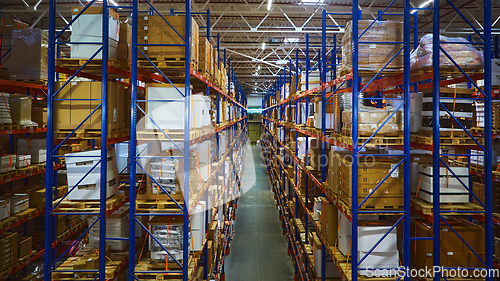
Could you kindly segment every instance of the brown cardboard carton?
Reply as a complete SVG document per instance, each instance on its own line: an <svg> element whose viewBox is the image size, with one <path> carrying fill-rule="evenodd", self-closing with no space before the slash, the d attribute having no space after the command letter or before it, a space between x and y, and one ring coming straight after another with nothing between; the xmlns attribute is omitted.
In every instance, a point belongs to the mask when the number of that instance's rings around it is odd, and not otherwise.
<svg viewBox="0 0 500 281"><path fill-rule="evenodd" d="M125 60L129 61L131 60L132 50L132 29L130 25L126 23L120 23L119 36L118 48L117 53L117 59L120 60Z"/></svg>
<svg viewBox="0 0 500 281"><path fill-rule="evenodd" d="M16 95L14 94L9 96L10 109L12 120L14 124L27 125L32 125L31 116L31 98L25 95Z"/></svg>
<svg viewBox="0 0 500 281"><path fill-rule="evenodd" d="M36 123L37 123L40 128L47 124L47 108L31 107L31 120Z"/></svg>
<svg viewBox="0 0 500 281"><path fill-rule="evenodd" d="M323 220L321 222L323 234L325 238L329 241L329 243L333 244L337 238L338 224L338 210L336 206L331 202L324 200L322 206L322 211L321 215Z"/></svg>

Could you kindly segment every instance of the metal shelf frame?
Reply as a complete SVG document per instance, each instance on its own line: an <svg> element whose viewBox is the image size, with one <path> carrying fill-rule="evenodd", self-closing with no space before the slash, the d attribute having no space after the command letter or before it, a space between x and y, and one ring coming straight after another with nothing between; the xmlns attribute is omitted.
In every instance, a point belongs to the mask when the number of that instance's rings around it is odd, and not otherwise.
<svg viewBox="0 0 500 281"><path fill-rule="evenodd" d="M444 224L449 225L444 216L465 214L465 211L456 211L442 210L440 203L440 167L446 167L452 177L457 178L473 197L470 180L469 186L461 181L441 159L447 153L442 153L439 132L440 110L446 110L449 116L454 119L476 144L471 146L484 152L485 172L479 175L485 178L485 202L480 203L485 209L476 212L479 221L496 223L492 216L492 145L491 118L491 107L492 95L484 93L492 93L491 78L491 57L498 58L498 36L491 38L491 1L487 0L483 1L484 15L482 24L485 28L479 32L450 1L446 3L474 30L475 36L479 36L481 43L474 42L474 46L481 48L484 54L484 74L470 74L462 69L440 46L440 42L439 11L438 0L429 8L412 8L409 0L401 0L403 13L392 13L386 12L397 0L393 0L384 10L380 11L375 21L391 16L403 17L404 42L389 42L403 45L399 52L403 57L404 73L386 77L380 77L384 69L396 56L391 59L375 75L371 75L367 83L362 84L358 64L358 46L368 43L362 40L363 32L353 37L352 72L341 77L337 77L336 64L341 63L336 57L341 47L337 48L337 37L327 38L327 29L340 27L331 17L336 14L323 11L320 61L318 68L321 74L322 85L313 89L309 89L309 74L312 69L309 48L310 37L306 33L305 70L306 91L289 98L276 102L275 92L288 83L287 77L293 70L292 62L263 98L263 127L267 134L263 138L263 151L271 160L267 161L269 174L280 208L286 208L280 196L284 193L282 186L290 188L290 180L286 179L283 165L289 165L285 162L272 169L272 160L282 152L271 149L273 144L284 149L285 154L292 155L296 182L298 171L302 170L316 183L314 187L309 186L308 180L305 181L305 193L301 199L308 214L304 216L306 243L308 238L309 211L307 209L311 188L321 187L322 195L340 207L327 193L320 184L326 181L325 164L326 157L325 142L352 152L352 203L351 215L346 216L352 223L352 233L351 264L353 273L363 269L358 266L396 226L403 228L403 252L402 265L407 268L411 268L410 243L415 240L433 240L433 266L440 266L440 225ZM396 148L403 151L394 156L401 160L390 172L383 181L399 167L403 168L404 207L402 211L369 211L361 210L361 205L371 196L369 195L358 205L358 172L359 158L364 156L361 150L387 122L381 125L363 145L358 145L359 135L356 129L352 130L351 142L347 143L327 134L325 126L326 113L325 108L328 100L337 94L352 92L352 128L358 128L358 101L369 99L376 102L379 107L385 94L402 93L401 104L396 111L401 110L404 116L403 145ZM411 148L420 148L433 151L433 215L425 217L435 225L432 238L413 237L410 231L410 216L417 214L411 207L410 166ZM485 104L485 134L470 134L456 117L441 103L439 93L440 87L467 82L473 87L477 87L476 81L484 78L484 88L479 90L481 97ZM410 92L433 88L433 145L414 144L410 140ZM418 46L418 17L421 10L433 11L433 71L416 75L410 73L410 52ZM357 242L358 221L361 215L382 213L394 216L397 220L389 232L380 239L365 257L358 257ZM308 149L308 137L313 136L322 140L321 153L322 165L321 178L317 178L306 172L305 167L309 164L306 156L304 167L297 158L298 143L294 152L286 147L288 142L286 138L287 130L295 132L295 138L300 133L305 135L306 152ZM284 119L286 110L295 107L298 121L299 102L305 102L306 119L308 115L308 103L321 94L322 100L321 117L322 124L321 133L314 133L301 127L290 125L288 119ZM492 223L485 223L485 260L459 236L466 246L483 262L486 269L493 269L492 250ZM463 75L461 77L442 80L439 64L440 53L449 58ZM362 17L357 0L352 0L352 11L352 30L358 30L358 22ZM325 280L325 242L322 246L321 268L322 280ZM295 265L296 277L309 278L299 268L300 255ZM296 210L299 203L297 192L289 188L289 196L295 196ZM295 251L293 241L294 234L288 233L290 249ZM377 90L377 95L360 97L366 92ZM390 86L399 87L392 90L378 91ZM469 149L467 154L459 154L469 158L473 156ZM299 61L297 52L295 64L298 72ZM354 281L358 279L357 273L348 278ZM484 145L480 144L476 137L484 138ZM308 259L302 261L307 272ZM336 25L326 24L329 17ZM434 280L440 280L440 274L434 276ZM286 210L280 210L282 215L287 215ZM339 89L347 83L347 89ZM405 276L404 280L410 280L410 276ZM288 228L285 221L283 229ZM493 280L490 275L486 280ZM288 222L291 219L288 211Z"/></svg>
<svg viewBox="0 0 500 281"><path fill-rule="evenodd" d="M131 87L131 125L130 148L131 161L130 170L130 219L129 238L106 238L106 216L112 212L106 209L106 176L107 150L108 146L128 138L109 139L102 137L100 145L101 155L100 202L99 219L83 232L75 244L99 221L100 234L99 251L99 270L75 270L71 272L79 272L98 273L97 279L103 279L105 275L105 265L106 261L105 250L106 240L113 239L129 240L129 257L134 257L137 251L135 240L135 227L138 222L150 236L149 230L136 219L142 214L136 213L137 173L138 158L137 153L137 114L139 109L137 95L138 89L145 89L138 82L150 82L171 83L168 77L157 68L154 74L138 67L138 53L151 60L140 51L139 47L147 44L138 44L138 15L146 11L139 10L139 4L148 4L150 9L146 12L150 15L160 14L148 0L133 0L130 6L111 6L108 0L102 1L103 13L102 32L103 38L98 51L91 56L83 66L76 71L55 66L55 61L59 54L59 36L73 24L78 17L98 1L92 0L76 15L62 31L56 31L57 5L56 0L50 0L49 23L48 99L47 136L47 174L46 189L56 186L56 173L51 171L60 157L57 152L58 147L68 140L69 136L61 142L55 140L53 135L54 127L54 113L58 90L54 87L58 77L57 72L67 73L70 77L64 85L65 87L74 77L79 76L102 81L114 81L109 74L130 78L130 84L119 82ZM228 84L220 88L194 70L190 65L191 16L196 13L206 17L207 25L199 27L206 29L206 36L210 41L210 11L197 13L191 12L191 2L186 0L185 12L170 10L171 15L180 14L186 18L185 35L183 47L185 51L184 79L185 89L184 115L185 119L183 147L187 148L194 144L205 140L213 135L217 135L217 145L215 150L219 158L238 149L238 156L231 155L232 163L245 157L246 110L247 98L229 65L224 53L224 59L219 55L216 63L228 66ZM108 66L109 8L120 8L119 12L131 14L132 20L132 60L130 72ZM213 131L194 139L190 139L190 100L192 79L206 84L206 96L215 90L217 114L217 126ZM54 212L53 195L50 191L46 193L45 223L47 227L45 234L45 280L51 280L52 272L57 272L57 265L64 255L56 256L54 249L56 223L55 216L69 214ZM236 198L239 184L234 184L241 176L241 171L225 175L225 160L211 177L217 179L222 175L233 187L230 194L223 185L218 188L224 193L224 199ZM102 93L100 105L74 129L73 134L95 111L102 110L101 135L107 137L107 120L108 90L107 83L102 83ZM195 207L179 207L183 219L184 233L183 244L183 261L189 261L189 218ZM85 66L100 53L102 51L102 66L101 75L89 74L85 73ZM219 111L221 100L229 103L235 108L232 114L233 119L223 124ZM231 146L225 155L219 153L218 135L223 130L227 130ZM223 209L226 220L229 215L233 216L236 204L234 200L223 201ZM137 280L136 262L134 258L129 258L128 263L128 280ZM189 172L183 174L184 190L184 206L189 206ZM182 273L182 280L188 280L188 266L186 262L180 271L170 270L155 272L162 273ZM218 260L217 281L224 278L223 264L224 252ZM184 161L184 171L189 171L189 153L182 152ZM205 280L212 273L207 271L207 254L203 260ZM196 204L208 196L208 185L203 191L203 195L197 198ZM234 97L226 91L226 86L236 85ZM217 50L220 50L220 35L216 35ZM208 232L209 216L207 211L206 216L206 228ZM152 214L166 217L173 213ZM225 224L222 229L226 234L229 229ZM237 110L240 118L234 116ZM82 215L95 213L81 212ZM160 130L168 138L164 131Z"/></svg>

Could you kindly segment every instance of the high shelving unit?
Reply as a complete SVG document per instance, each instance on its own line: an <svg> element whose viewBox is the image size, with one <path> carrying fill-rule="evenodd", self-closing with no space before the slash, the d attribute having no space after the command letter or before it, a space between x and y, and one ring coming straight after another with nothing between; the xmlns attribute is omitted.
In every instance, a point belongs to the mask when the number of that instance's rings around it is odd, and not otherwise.
<svg viewBox="0 0 500 281"><path fill-rule="evenodd" d="M495 95L491 85L491 65L492 51L498 55L498 40L491 37L491 1L482 1L484 9L482 26L484 30L478 30L457 7L448 0L445 5L469 26L472 34L479 37L481 42L473 45L482 50L484 57L484 71L463 69L439 45L443 43L456 44L440 40L440 6L437 0L432 7L411 8L410 1L393 1L375 17L375 21L393 19L403 22L403 42L383 42L402 45L400 51L387 61L383 67L370 72L359 69L358 47L364 44L377 44L363 39L366 30L352 37L352 71L342 74L337 72L337 65L343 62L336 56L342 47L337 47L337 37L331 33L345 28L333 19L338 15L352 17L352 30L356 31L363 15L358 6L358 1L353 0L351 13L330 13L324 10L322 15L323 25L319 62L314 64L309 48L314 47L306 34L305 67L305 91L299 91L293 96L276 101L275 91L283 91L288 83L292 84L291 72L299 71L299 52L296 53L295 70L291 62L263 99L263 130L267 133L262 137L263 149L270 178L295 268L296 280L325 280L325 261L328 256L332 259L342 277L348 280L371 279L357 276L358 271L363 270L359 265L393 229L398 228L403 235L398 235L401 245L400 265L411 269L410 245L419 240L432 240L432 266L440 266L440 227L434 227L432 237L416 237L410 230L410 218L422 217L435 226L449 225L447 220L452 217L462 217L474 222L484 222L484 257L460 238L463 243L481 262L480 268L493 269L493 232L491 222L498 223L492 216L492 178L492 152L491 113L491 102ZM398 100L400 104L396 111L403 111L403 134L393 146L376 135L387 122L379 126L371 136L360 136L357 129L353 129L350 136L337 131L329 134L325 128L326 114L325 107L329 99L334 106L340 93L352 93L352 128L358 128L358 105L367 99L378 106L384 100ZM389 157L398 159L384 179L373 187L375 191L396 170L403 168L403 207L389 210L368 210L362 207L373 193L366 197L358 195L358 173L361 157ZM470 201L473 202L472 184L462 182L442 157L456 156L473 157L471 149L484 151L484 173L471 172L469 177L475 174L484 178L484 188L485 200L464 208L449 208L444 204L440 204L440 170L444 167L452 178L456 178L470 193ZM480 97L461 98L482 100L485 105L484 133L471 133L458 117L443 105L448 97L440 97L440 87L469 82L470 87L479 89ZM344 256L338 251L337 243L329 242L321 232L324 225L320 224L312 209L314 198L321 198L334 204L338 209L352 224L352 241L350 247L350 256ZM331 190L326 182L325 164L329 157L325 148L327 144L350 151L352 159L351 179L352 187L352 202L346 202ZM423 149L432 152L433 206L424 211L413 198L410 178L412 149ZM410 134L410 92L433 89L432 136L423 141ZM410 72L410 54L418 45L418 16L420 11L433 11L433 65L426 70ZM366 215L383 215L390 218L393 224L390 229L365 256L358 256L358 231L359 219ZM298 158L297 136L305 135L305 151L309 151L308 137L313 137L321 141L321 173L315 175L308 169L309 161L307 155L304 161ZM305 103L305 117L310 116L308 104L321 96L322 106L320 110L322 128L290 122L290 111L298 115L299 103ZM470 138L465 144L442 142L439 123L447 116L439 115L443 110L458 123L462 133ZM321 242L321 273L312 266L311 247L309 241L312 230ZM403 58L403 71L394 73L388 72L386 68L399 53ZM309 87L309 75L314 70L320 70L321 85L313 89ZM363 148L370 146L380 149L389 145L392 149L389 154L370 154L363 152ZM305 192L301 192L297 187L298 172L306 173ZM455 68L440 68L440 57L450 58ZM449 153L444 150L455 146L468 151L460 154ZM401 4L397 12L391 12L394 3ZM484 78L484 87L478 87L476 82ZM303 208L303 220L299 219L299 210ZM399 94L399 98L387 97L391 94ZM438 273L433 279L438 281L442 278ZM394 277L386 280L403 279ZM313 195L319 187L320 192Z"/></svg>
<svg viewBox="0 0 500 281"><path fill-rule="evenodd" d="M106 1L102 1L102 42L85 42L80 44L100 43L99 50L75 68L58 63L58 45L69 43L60 41L60 35L72 25L87 9L95 4L96 0L91 1L79 11L62 31L56 30L57 5L55 0L50 0L49 59L47 137L47 165L53 168L62 156L57 154L61 144L80 139L71 136L96 111L102 111L100 137L92 141L92 147L100 148L100 198L96 211L59 211L57 206L68 194L54 204L52 192L46 192L45 280L53 280L53 274L95 273L96 279L111 280L120 272L127 268L128 280L163 275L175 276L183 280L194 280L202 266L204 279L211 276L218 280L224 280L224 257L228 253L232 228L231 223L234 219L247 142L246 131L246 97L228 61L218 53L217 64L224 64L228 68L227 84L216 85L211 79L193 68L189 59L183 61L183 68L176 76L166 72L141 51L142 46L182 47L185 58L190 58L191 46L191 19L193 14L198 14L206 20L207 25L199 28L206 29L206 39L216 38L218 52L221 37L210 35L210 12L192 13L190 1L186 1L185 10L181 12L170 10L170 16L185 17L186 26L182 37L183 44L144 44L138 42L139 15L158 15L171 26L151 1L134 0L130 6L112 6ZM183 198L175 200L170 196L158 204L175 205L166 209L158 205L146 212L138 206L137 194L145 187L145 178L137 175L137 169L144 169L147 178L156 183L155 179L140 165L142 156L138 155L136 146L144 140L138 128L138 117L141 113L155 124L154 120L141 109L141 103L148 102L138 98L138 92L144 90L143 83L160 83L176 85L184 84L184 121L182 137L156 126L161 140L176 147L182 156L177 158L184 161L183 170L190 171L189 154L184 149L215 136L218 142L214 150L217 155L217 162L213 164L210 177L196 194L189 194L190 183L189 172L182 173ZM54 138L54 114L58 91L55 87L56 73L64 73L69 77L63 88L76 76L99 81L115 81L130 88L131 96L131 118L130 135L110 135L108 131L108 100L109 90L106 83L102 83L102 94L99 106L69 134L61 139ZM151 270L138 266L136 258L128 258L126 262L121 261L119 268L112 276L105 270L109 260L105 252L107 240L128 240L128 257L134 257L144 250L146 243L135 239L136 226L143 228L148 237L153 237L147 225L143 224L141 218L153 216L164 217L181 216L183 221L183 262L176 262L178 266L168 267L164 270ZM205 228L208 234L210 223L218 219L221 225L214 235L221 238L219 251L212 272L208 270L209 262L207 236L203 245L203 259L189 251L190 218L199 201L208 199L215 185L216 196L212 198L215 207L205 212ZM132 50L130 67L121 67L108 59L108 14L112 8L132 18ZM125 196L121 196L118 203L108 204L113 197L106 199L106 173L107 151L112 145L124 141L130 141L130 168L129 182L119 186ZM94 270L79 270L63 268L61 264L70 248L77 244L99 222L99 268ZM78 232L79 236L61 256L52 249L61 242L55 238L56 217L73 214L98 216L97 220L88 228L84 225ZM191 91L205 94L211 98L216 110L216 123L212 129L193 130L190 124ZM129 205L129 237L112 238L106 237L106 217L128 203ZM220 107L222 102L230 104L233 109L231 120L222 120ZM223 132L228 136L227 147L225 153L219 153L219 135ZM56 186L55 173L47 172L46 190ZM102 60L94 59L98 52L102 52ZM155 156L146 158L173 158L170 156ZM144 68L144 62L148 62L152 65Z"/></svg>

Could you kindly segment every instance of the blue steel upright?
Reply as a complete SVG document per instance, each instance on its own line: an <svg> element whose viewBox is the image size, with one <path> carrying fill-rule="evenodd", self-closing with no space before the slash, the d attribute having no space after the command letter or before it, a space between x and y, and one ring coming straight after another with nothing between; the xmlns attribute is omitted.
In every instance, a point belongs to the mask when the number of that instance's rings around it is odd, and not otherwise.
<svg viewBox="0 0 500 281"><path fill-rule="evenodd" d="M352 215L352 246L351 250L352 254L352 281L357 281L358 279L357 269L358 253L358 208L357 210L358 202L358 134L358 100L359 86L358 57L358 21L359 17L358 8L358 0L353 0L352 7L352 18L353 16L352 25L352 48L353 46L352 55L352 94L353 92L352 101L352 148L352 176L351 180L352 184L352 201L351 203L353 207L351 211Z"/></svg>

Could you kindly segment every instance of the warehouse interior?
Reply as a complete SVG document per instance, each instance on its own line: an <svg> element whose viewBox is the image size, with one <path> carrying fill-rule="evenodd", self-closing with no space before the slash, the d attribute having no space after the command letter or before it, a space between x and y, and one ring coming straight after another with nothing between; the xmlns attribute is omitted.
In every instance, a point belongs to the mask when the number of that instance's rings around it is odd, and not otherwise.
<svg viewBox="0 0 500 281"><path fill-rule="evenodd" d="M154 281L166 280L199 281L299 281L500 280L500 0L41 0L0 0L0 281L95 281Z"/></svg>

